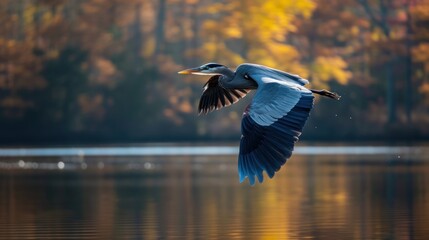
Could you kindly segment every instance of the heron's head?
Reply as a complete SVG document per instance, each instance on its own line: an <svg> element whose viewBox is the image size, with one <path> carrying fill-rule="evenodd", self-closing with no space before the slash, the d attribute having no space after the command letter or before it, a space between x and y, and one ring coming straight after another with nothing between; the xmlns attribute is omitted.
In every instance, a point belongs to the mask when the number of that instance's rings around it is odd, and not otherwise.
<svg viewBox="0 0 429 240"><path fill-rule="evenodd" d="M225 69L229 69L225 66L217 63L207 63L203 65L195 68L186 69L179 72L177 73L180 74L185 74L204 75L216 75L223 74L225 71Z"/></svg>

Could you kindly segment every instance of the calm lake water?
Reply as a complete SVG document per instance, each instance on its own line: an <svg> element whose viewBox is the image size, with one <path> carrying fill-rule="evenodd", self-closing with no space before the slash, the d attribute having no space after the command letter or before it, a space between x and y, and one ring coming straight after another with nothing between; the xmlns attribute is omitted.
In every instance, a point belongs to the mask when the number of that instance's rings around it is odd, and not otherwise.
<svg viewBox="0 0 429 240"><path fill-rule="evenodd" d="M198 147L170 149L161 147L133 148L45 149L0 149L0 239L233 239L429 239L429 151L427 147L375 147L323 147L298 147L296 153L274 178L252 187L246 182L239 185L237 176L236 147L207 148L200 152Z"/></svg>

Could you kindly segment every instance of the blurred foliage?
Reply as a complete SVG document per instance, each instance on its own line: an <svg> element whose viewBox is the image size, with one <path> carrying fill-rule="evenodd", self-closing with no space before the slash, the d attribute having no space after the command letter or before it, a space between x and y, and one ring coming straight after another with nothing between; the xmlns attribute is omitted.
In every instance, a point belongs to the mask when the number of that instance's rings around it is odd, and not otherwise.
<svg viewBox="0 0 429 240"><path fill-rule="evenodd" d="M338 102L327 100L318 101L303 135L304 139L406 139L429 138L429 102L429 0L328 0L282 1L243 0L231 1L197 0L76 0L72 1L34 0L0 1L0 119L3 143L74 142L96 142L163 141L205 139L239 139L241 113L251 98L246 98L230 108L198 118L195 109L205 78L176 76L179 69L200 65L206 62L219 62L234 68L244 62L254 62L298 74L309 79L313 88L328 88L338 92L344 97Z"/></svg>

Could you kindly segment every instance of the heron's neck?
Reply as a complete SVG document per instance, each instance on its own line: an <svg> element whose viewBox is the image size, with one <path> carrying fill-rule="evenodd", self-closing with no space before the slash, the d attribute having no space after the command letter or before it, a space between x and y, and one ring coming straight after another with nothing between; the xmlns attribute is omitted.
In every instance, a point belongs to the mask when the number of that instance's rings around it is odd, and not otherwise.
<svg viewBox="0 0 429 240"><path fill-rule="evenodd" d="M228 68L221 68L223 69L219 69L219 73L223 75L223 78L228 79L229 79L229 80L234 78L235 72L232 70Z"/></svg>

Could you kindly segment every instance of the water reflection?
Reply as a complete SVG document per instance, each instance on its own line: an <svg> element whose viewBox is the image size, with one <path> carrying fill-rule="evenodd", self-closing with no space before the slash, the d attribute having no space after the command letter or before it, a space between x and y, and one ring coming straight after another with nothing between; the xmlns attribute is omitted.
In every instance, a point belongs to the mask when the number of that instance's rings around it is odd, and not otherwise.
<svg viewBox="0 0 429 240"><path fill-rule="evenodd" d="M0 238L9 239L40 238L45 239L142 239L298 239L306 238L329 239L419 239L429 236L429 193L427 189L429 182L429 163L416 159L409 159L381 156L367 156L363 159L357 156L338 155L321 157L311 156L295 156L274 178L254 187L238 183L235 157L194 156L190 157L89 158L72 161L85 161L86 168L67 169L69 162L63 159L64 169L50 170L31 170L23 168L0 170ZM37 161L41 164L58 163L59 159L26 159L25 163ZM103 168L98 167L101 161Z"/></svg>

